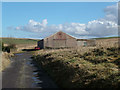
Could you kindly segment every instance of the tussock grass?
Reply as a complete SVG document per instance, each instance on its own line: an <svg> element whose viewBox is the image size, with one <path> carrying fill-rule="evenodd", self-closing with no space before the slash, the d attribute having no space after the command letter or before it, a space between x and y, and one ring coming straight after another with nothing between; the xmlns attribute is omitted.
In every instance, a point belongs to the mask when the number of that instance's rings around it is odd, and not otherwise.
<svg viewBox="0 0 120 90"><path fill-rule="evenodd" d="M37 51L33 57L33 61L34 59L39 65L43 67L43 68L54 80L61 88L119 88L120 86L120 58L119 51L120 49L117 44L112 44L111 46L109 45L107 46L105 45L93 47L84 47L73 49L69 49L51 50L42 50L38 52Z"/></svg>

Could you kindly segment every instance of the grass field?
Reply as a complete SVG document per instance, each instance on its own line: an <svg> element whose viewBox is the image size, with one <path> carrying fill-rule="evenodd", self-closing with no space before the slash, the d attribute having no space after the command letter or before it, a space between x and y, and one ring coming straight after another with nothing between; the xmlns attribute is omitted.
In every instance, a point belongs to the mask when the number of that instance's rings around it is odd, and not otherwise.
<svg viewBox="0 0 120 90"><path fill-rule="evenodd" d="M1 38L0 41L1 39L0 45L1 47L3 42L4 47L10 46L14 46L16 48L12 49L11 47L10 51L13 52L18 52L19 51L20 52L24 49L32 49L36 47L37 45L37 41L39 40L35 39L31 39L21 38ZM1 42L2 42L2 43L1 44Z"/></svg>
<svg viewBox="0 0 120 90"><path fill-rule="evenodd" d="M2 42L5 44L17 44L15 45L24 44L36 44L38 40L30 39L26 39L14 38L2 38Z"/></svg>

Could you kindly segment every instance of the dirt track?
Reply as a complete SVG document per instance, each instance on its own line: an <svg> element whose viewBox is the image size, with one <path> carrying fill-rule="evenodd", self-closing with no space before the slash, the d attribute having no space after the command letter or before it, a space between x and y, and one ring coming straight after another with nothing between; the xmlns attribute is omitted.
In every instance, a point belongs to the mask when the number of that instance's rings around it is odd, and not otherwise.
<svg viewBox="0 0 120 90"><path fill-rule="evenodd" d="M35 67L35 65L31 63L31 58L30 60L31 55L30 52L24 52L26 53L15 54L15 55L11 60L12 62L10 66L3 71L2 76L2 88L57 88L57 86L55 84L49 77L41 68L37 69L37 67ZM38 69L40 71L38 74ZM39 73L39 78L38 76Z"/></svg>

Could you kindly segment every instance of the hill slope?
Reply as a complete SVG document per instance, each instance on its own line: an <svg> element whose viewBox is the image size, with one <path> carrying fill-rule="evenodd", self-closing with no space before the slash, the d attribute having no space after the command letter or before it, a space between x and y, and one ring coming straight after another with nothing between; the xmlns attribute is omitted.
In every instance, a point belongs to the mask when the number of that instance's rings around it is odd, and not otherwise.
<svg viewBox="0 0 120 90"><path fill-rule="evenodd" d="M29 39L19 38L2 38L2 42L5 44L17 44L15 45L24 44L36 44L38 40L33 39Z"/></svg>

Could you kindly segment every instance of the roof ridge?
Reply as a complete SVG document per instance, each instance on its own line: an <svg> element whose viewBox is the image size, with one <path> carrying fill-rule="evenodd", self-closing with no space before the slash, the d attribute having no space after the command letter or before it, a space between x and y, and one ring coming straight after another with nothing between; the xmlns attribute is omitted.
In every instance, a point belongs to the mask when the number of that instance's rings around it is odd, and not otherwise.
<svg viewBox="0 0 120 90"><path fill-rule="evenodd" d="M45 39L50 37L60 32L61 32L75 39L76 39L76 38L60 30L60 31L57 32L49 36L44 38Z"/></svg>

